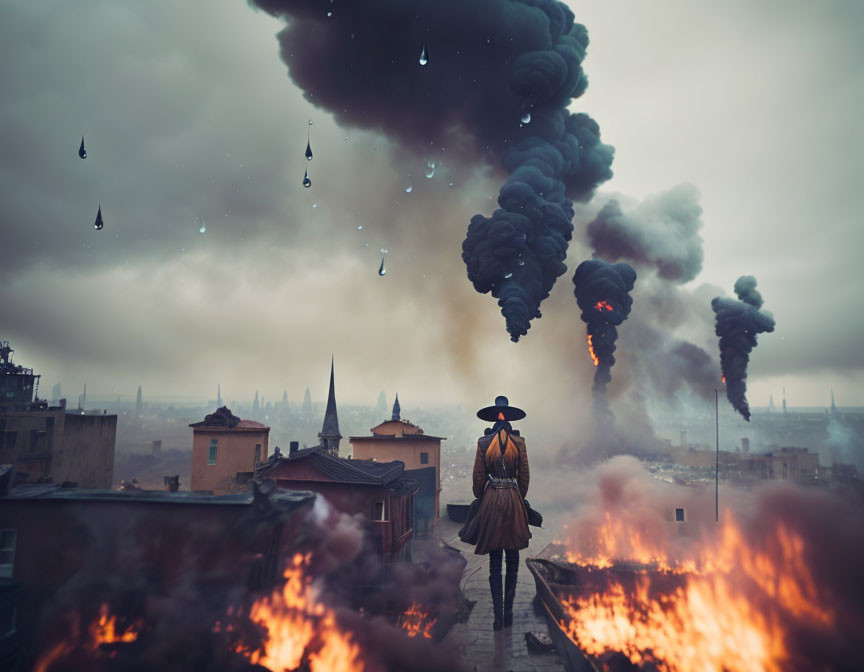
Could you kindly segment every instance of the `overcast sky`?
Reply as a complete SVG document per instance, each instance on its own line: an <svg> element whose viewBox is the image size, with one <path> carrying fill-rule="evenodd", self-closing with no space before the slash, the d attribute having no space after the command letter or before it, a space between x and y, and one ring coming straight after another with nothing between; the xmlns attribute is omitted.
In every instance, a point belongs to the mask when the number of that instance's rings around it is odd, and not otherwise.
<svg viewBox="0 0 864 672"><path fill-rule="evenodd" d="M493 211L502 178L491 171L449 162L446 154L408 155L378 133L338 127L330 115L306 101L280 60L276 34L283 24L243 2L161 1L134 3L6 0L0 9L0 193L2 232L0 275L0 338L12 340L17 362L39 370L44 393L58 380L72 399L86 381L90 395L133 397L139 383L147 395L212 398L220 381L225 398L249 401L257 388L267 398L300 400L308 384L316 400L324 398L331 352L335 357L340 401L373 404L382 388L411 407L440 401L482 406L503 391L526 409L568 407L586 398L593 372L570 280L577 264L590 255L580 215L563 275L524 340L511 344L494 299L476 293L466 277L460 248L470 216ZM604 141L615 146L614 177L601 188L596 204L613 193L637 200L688 181L701 192L704 250L703 271L683 291L700 299L727 292L742 274L754 274L778 329L762 336L750 362L750 403L762 406L785 385L792 405L825 405L832 385L840 405L864 405L864 321L860 281L864 78L864 4L859 2L658 0L617 2L593 0L569 4L589 32L588 91L570 107L596 118ZM717 350L710 323L692 324L693 341ZM100 203L106 227L97 233L92 226ZM427 160L440 164L431 180L425 177ZM302 155L310 131L314 161ZM83 133L89 158L76 156ZM300 181L308 167L313 185L305 190ZM377 275L384 247L387 276Z"/></svg>

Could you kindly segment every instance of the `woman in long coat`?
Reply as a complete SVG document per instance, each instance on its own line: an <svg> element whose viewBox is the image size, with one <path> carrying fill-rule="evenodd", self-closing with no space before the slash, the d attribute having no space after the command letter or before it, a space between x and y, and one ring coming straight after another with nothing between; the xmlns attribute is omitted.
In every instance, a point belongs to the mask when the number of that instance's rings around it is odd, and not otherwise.
<svg viewBox="0 0 864 672"><path fill-rule="evenodd" d="M492 596L495 631L512 625L512 609L516 589L519 564L519 550L527 547L531 536L525 502L530 476L525 441L511 426L509 422L525 418L525 412L509 405L507 397L498 396L494 405L477 411L478 417L495 423L485 436L479 439L473 472L473 490L480 503L472 505L469 517L459 534L463 541L476 545L475 553L490 555L490 573L489 582ZM502 559L506 553L506 571L502 597Z"/></svg>

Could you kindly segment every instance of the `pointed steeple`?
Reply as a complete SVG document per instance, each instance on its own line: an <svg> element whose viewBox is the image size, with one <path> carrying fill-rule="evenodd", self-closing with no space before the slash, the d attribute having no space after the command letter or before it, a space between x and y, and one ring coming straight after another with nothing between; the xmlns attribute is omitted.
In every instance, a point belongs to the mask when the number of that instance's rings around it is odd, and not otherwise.
<svg viewBox="0 0 864 672"><path fill-rule="evenodd" d="M398 392L396 395L394 404L392 412L392 416L391 420L396 421L400 421L401 419L400 415L401 411L401 407L400 406L398 396Z"/></svg>
<svg viewBox="0 0 864 672"><path fill-rule="evenodd" d="M221 384L217 384L217 399L216 401L217 409L222 407L223 406L221 394Z"/></svg>
<svg viewBox="0 0 864 672"><path fill-rule="evenodd" d="M773 398L773 394L769 395L768 413L774 413L775 409L774 399Z"/></svg>
<svg viewBox="0 0 864 672"><path fill-rule="evenodd" d="M835 403L833 388L830 388L830 414L833 416L837 414L837 409Z"/></svg>
<svg viewBox="0 0 864 672"><path fill-rule="evenodd" d="M338 416L335 395L334 364L333 358L331 356L331 368L328 398L322 429L318 436L321 440L321 445L331 454L338 457L339 444L342 437L338 425Z"/></svg>
<svg viewBox="0 0 864 672"><path fill-rule="evenodd" d="M303 414L308 415L311 411L312 406L311 397L311 393L308 385L304 394L302 409Z"/></svg>
<svg viewBox="0 0 864 672"><path fill-rule="evenodd" d="M785 386L783 386L782 391L783 396L782 399L782 411L784 415L787 414L787 406L786 393Z"/></svg>
<svg viewBox="0 0 864 672"><path fill-rule="evenodd" d="M136 414L141 415L143 410L142 388L139 384L136 397Z"/></svg>
<svg viewBox="0 0 864 672"><path fill-rule="evenodd" d="M258 391L256 389L251 413L253 418L256 418L259 414L260 410L259 397Z"/></svg>

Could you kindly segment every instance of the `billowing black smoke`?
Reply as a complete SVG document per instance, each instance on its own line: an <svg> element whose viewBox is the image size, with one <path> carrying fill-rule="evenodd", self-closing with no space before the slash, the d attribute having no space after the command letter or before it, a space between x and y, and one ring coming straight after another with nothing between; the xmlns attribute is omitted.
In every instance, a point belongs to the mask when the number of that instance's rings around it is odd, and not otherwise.
<svg viewBox="0 0 864 672"><path fill-rule="evenodd" d="M719 338L721 369L726 382L726 392L728 400L737 411L748 421L751 415L746 397L747 368L751 351L757 344L757 334L765 332L774 332L775 322L773 316L767 311L760 311L763 301L761 294L756 289L756 279L752 276L742 276L735 282L734 291L740 300L723 297L714 298L711 303L716 319L715 333Z"/></svg>
<svg viewBox="0 0 864 672"><path fill-rule="evenodd" d="M588 43L587 32L565 4L552 0L446 0L420 4L387 0L327 3L319 0L252 0L253 4L289 22L279 36L282 57L294 82L305 91L306 99L332 112L337 123L382 131L412 152L423 155L436 151L464 161L491 164L511 175L499 194L499 209L489 218L478 215L472 219L462 251L469 277L477 290L498 297L512 340L525 334L557 278L566 270L563 262L572 232L572 199L588 199L597 185L610 178L613 148L600 142L598 125L585 114L570 114L566 109L571 100L584 92L588 84L581 67ZM426 44L429 62L422 66L419 57Z"/></svg>
<svg viewBox="0 0 864 672"><path fill-rule="evenodd" d="M595 359L596 367L593 388L596 400L605 402L606 385L611 381L611 369L615 362L614 352L618 335L617 328L627 319L633 302L629 292L634 288L637 272L629 265L622 262L611 264L599 259L591 259L580 264L573 277L574 293L582 313L582 320L587 323L589 346Z"/></svg>

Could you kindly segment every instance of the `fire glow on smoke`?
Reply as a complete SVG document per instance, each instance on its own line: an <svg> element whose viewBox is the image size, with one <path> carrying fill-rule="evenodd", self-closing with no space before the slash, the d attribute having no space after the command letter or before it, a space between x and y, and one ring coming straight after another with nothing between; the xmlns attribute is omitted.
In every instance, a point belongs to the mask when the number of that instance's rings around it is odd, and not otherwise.
<svg viewBox="0 0 864 672"><path fill-rule="evenodd" d="M592 340L592 337L589 333L587 336L587 341L589 353L595 367L599 365L599 359L595 353Z"/></svg>
<svg viewBox="0 0 864 672"><path fill-rule="evenodd" d="M560 624L572 641L588 654L596 656L612 651L622 652L632 663L670 672L684 672L692 670L759 671L773 672L790 669L789 648L793 635L800 627L828 631L836 624L836 616L805 561L805 543L802 537L782 524L765 533L759 548L748 542L730 513L726 515L717 534L695 546L688 558L672 558L653 540L608 515L593 537L593 547L586 552L571 550L566 555L584 578L578 592L562 600L567 618Z"/></svg>
<svg viewBox="0 0 864 672"><path fill-rule="evenodd" d="M399 620L401 629L404 630L409 637L414 637L421 636L426 639L432 639L431 631L438 619L431 617L429 613L425 611L419 603L413 602L409 608L403 613Z"/></svg>

